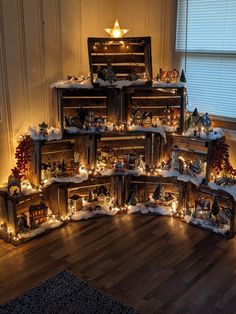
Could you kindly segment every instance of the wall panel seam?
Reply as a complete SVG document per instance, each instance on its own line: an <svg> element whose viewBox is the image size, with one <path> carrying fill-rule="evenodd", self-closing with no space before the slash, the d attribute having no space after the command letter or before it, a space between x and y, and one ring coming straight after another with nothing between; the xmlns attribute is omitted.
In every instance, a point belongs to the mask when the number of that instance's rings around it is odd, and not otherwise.
<svg viewBox="0 0 236 314"><path fill-rule="evenodd" d="M58 65L57 64L58 72L58 79L62 79L63 73L62 54L62 31L61 12L61 4L60 0L55 0L56 13L56 17L57 35L57 47L58 47L57 51L58 51L57 55L57 59Z"/></svg>
<svg viewBox="0 0 236 314"><path fill-rule="evenodd" d="M38 0L38 28L39 36L40 56L40 72L43 83L44 103L44 110L47 123L49 122L49 104L47 92L47 87L48 89L47 82L47 76L45 60L45 45L44 26L44 13L43 2L40 0Z"/></svg>
<svg viewBox="0 0 236 314"><path fill-rule="evenodd" d="M78 66L78 70L82 73L83 69L84 71L83 67L82 50L82 14L81 10L82 10L81 0L78 0L78 8L79 12L78 17L78 37L79 35L78 42L78 49L79 55Z"/></svg>
<svg viewBox="0 0 236 314"><path fill-rule="evenodd" d="M30 123L29 119L30 115L29 92L28 79L28 69L27 62L26 43L24 17L24 11L23 2L22 0L18 0L17 4L18 16L19 33L20 45L21 51L20 49L21 63L21 67L22 85L23 87L24 105L27 125L28 124Z"/></svg>
<svg viewBox="0 0 236 314"><path fill-rule="evenodd" d="M8 73L7 68L6 47L5 42L4 26L2 2L0 0L0 37L1 61L0 59L1 72L3 87L3 94L5 105L5 111L6 122L7 132L7 139L8 149L10 154L9 158L11 166L13 163L14 148L13 141L12 121L11 108L10 100L9 81Z"/></svg>

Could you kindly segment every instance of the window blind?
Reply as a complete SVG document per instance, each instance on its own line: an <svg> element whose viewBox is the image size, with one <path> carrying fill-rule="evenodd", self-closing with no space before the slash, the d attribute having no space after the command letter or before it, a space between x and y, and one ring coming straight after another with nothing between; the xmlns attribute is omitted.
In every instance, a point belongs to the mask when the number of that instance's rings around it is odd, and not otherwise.
<svg viewBox="0 0 236 314"><path fill-rule="evenodd" d="M178 7L176 41L176 67L185 69L186 73L189 102L191 104L190 111L197 107L199 111L231 118L236 118L236 0L178 0Z"/></svg>

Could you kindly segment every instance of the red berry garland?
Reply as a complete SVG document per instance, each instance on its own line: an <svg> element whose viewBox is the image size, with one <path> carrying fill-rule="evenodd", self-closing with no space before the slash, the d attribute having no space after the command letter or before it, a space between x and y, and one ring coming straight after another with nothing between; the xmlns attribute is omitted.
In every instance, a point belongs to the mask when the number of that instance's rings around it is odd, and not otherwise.
<svg viewBox="0 0 236 314"><path fill-rule="evenodd" d="M236 176L236 169L233 169L232 165L230 164L229 157L229 145L225 143L225 138L223 137L216 141L216 145L215 143L214 148L213 157L214 155L213 164L213 168L216 175L229 176Z"/></svg>
<svg viewBox="0 0 236 314"><path fill-rule="evenodd" d="M11 170L14 177L19 180L24 177L27 169L27 165L30 160L31 154L31 150L33 142L33 141L30 136L31 135L23 135L18 144L16 148L15 158L17 159L16 166Z"/></svg>

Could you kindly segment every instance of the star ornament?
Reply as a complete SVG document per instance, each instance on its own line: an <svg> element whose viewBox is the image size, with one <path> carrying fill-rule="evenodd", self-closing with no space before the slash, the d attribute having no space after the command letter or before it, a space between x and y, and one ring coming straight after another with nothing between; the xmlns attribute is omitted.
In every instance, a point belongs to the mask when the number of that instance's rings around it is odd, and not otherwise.
<svg viewBox="0 0 236 314"><path fill-rule="evenodd" d="M119 38L124 36L122 35L124 35L130 30L128 29L120 29L120 28L119 24L118 19L116 19L114 25L113 29L109 28L105 28L104 30L113 38Z"/></svg>

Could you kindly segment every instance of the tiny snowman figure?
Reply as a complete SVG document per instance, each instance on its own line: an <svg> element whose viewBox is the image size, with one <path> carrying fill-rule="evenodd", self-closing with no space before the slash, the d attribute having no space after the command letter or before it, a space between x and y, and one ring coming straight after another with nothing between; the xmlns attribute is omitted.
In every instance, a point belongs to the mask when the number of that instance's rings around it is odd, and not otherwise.
<svg viewBox="0 0 236 314"><path fill-rule="evenodd" d="M41 122L43 123L39 124L39 131L40 137L41 139L45 139L48 134L48 126L45 122Z"/></svg>

